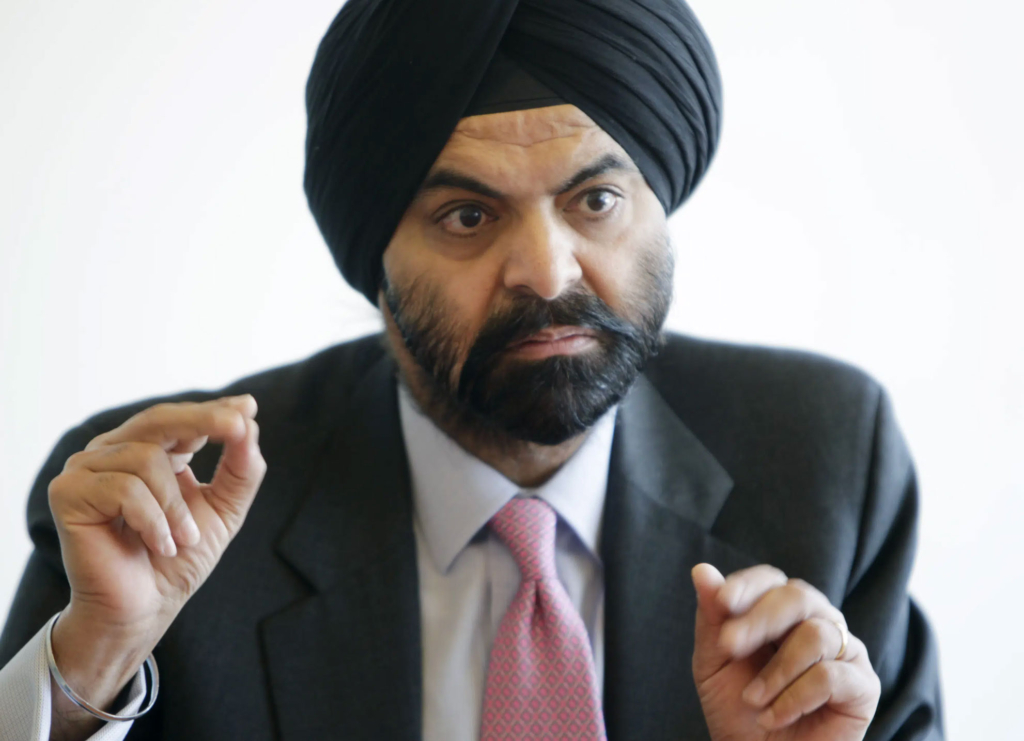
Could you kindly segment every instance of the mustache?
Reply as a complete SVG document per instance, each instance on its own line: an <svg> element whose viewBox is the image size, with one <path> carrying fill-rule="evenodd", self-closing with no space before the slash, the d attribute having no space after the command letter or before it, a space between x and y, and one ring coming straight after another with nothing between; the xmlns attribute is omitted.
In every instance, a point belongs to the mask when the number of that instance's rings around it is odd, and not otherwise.
<svg viewBox="0 0 1024 741"><path fill-rule="evenodd" d="M464 401L472 392L475 384L493 370L508 347L552 326L576 326L594 331L599 342L605 347L618 341L634 344L643 342L641 329L621 318L600 298L583 290L577 290L550 301L534 296L518 296L508 307L490 317L481 329L468 354L460 374L456 396Z"/></svg>

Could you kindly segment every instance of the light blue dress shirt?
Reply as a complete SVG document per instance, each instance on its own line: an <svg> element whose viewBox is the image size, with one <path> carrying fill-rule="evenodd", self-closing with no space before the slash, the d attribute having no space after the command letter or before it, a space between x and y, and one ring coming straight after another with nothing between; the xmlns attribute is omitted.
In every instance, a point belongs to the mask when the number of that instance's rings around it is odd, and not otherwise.
<svg viewBox="0 0 1024 741"><path fill-rule="evenodd" d="M509 549L484 526L513 496L539 496L559 514L556 534L556 571L586 626L594 653L599 689L603 681L604 578L599 556L599 539L616 409L611 410L594 425L581 447L543 486L525 490L461 448L417 408L407 389L399 387L401 423L410 467L419 571L423 660L423 741L477 741L489 652L501 621L518 588L521 576Z"/></svg>

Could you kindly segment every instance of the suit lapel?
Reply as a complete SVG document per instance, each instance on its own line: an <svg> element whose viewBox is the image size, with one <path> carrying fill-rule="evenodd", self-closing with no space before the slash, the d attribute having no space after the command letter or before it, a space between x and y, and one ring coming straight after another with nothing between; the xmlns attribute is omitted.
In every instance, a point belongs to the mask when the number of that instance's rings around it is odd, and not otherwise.
<svg viewBox="0 0 1024 741"><path fill-rule="evenodd" d="M385 356L374 365L354 391L350 405L339 411L337 429L325 450L307 498L277 546L279 554L314 588L314 594L264 621L261 627L277 721L284 741L337 738L386 740L419 739L421 731L421 665L418 584L408 468L399 424L393 362Z"/></svg>
<svg viewBox="0 0 1024 741"><path fill-rule="evenodd" d="M726 471L674 413L649 381L642 376L620 407L613 446L601 542L602 559L605 566L606 594L604 709L609 739L677 740L707 739L707 730L692 677L691 665L696 599L689 572L698 562L711 562L725 573L754 564L752 559L709 532L734 483Z"/></svg>

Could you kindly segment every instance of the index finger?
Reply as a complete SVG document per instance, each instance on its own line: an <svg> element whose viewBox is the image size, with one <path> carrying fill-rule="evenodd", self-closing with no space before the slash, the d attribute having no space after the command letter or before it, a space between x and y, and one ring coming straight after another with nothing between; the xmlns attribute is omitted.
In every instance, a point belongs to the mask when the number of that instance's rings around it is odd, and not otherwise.
<svg viewBox="0 0 1024 741"><path fill-rule="evenodd" d="M720 605L731 613L738 615L746 612L768 591L787 583L788 577L782 570L768 564L762 564L730 573L716 596Z"/></svg>
<svg viewBox="0 0 1024 741"><path fill-rule="evenodd" d="M726 620L720 635L720 646L738 658L745 657L767 643L780 639L801 622L813 617L819 617L846 624L845 619L840 611L830 603L825 595L808 583L800 579L789 579L787 584L768 590L746 614Z"/></svg>
<svg viewBox="0 0 1024 741"><path fill-rule="evenodd" d="M86 450L123 442L147 442L157 444L167 451L201 438L206 438L221 442L231 442L243 439L246 434L246 419L254 419L257 409L256 401L250 394L239 397L225 397L205 402L161 403L148 408L130 418L120 426L95 438L87 445Z"/></svg>

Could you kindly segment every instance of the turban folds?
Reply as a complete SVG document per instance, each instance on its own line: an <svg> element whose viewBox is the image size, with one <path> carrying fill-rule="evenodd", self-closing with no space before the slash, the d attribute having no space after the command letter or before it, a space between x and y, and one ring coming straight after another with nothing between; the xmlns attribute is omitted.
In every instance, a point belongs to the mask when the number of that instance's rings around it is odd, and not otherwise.
<svg viewBox="0 0 1024 741"><path fill-rule="evenodd" d="M304 185L310 208L344 278L375 305L383 271L381 257L406 209L460 119L466 114L493 59L508 58L561 99L581 109L628 152L668 215L680 206L701 180L716 149L721 123L721 83L712 48L691 9L681 0L348 0L332 23L318 48L305 91L308 120Z"/></svg>

